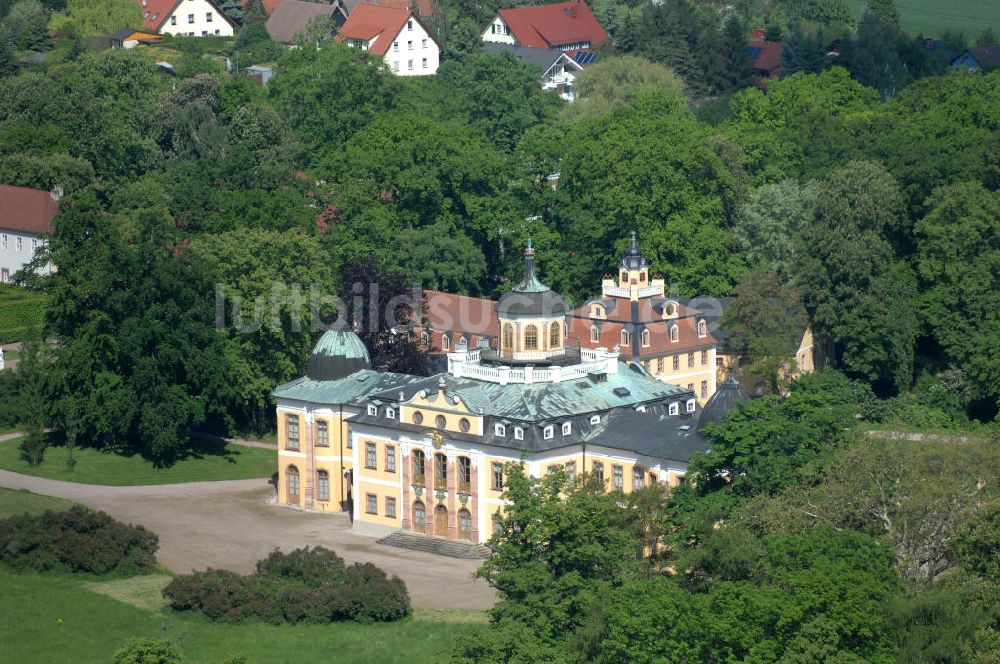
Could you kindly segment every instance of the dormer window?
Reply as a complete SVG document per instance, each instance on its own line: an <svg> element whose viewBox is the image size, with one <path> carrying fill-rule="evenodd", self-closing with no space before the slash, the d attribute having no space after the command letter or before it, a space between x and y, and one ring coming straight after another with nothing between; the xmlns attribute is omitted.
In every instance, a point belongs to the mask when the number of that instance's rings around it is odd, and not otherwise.
<svg viewBox="0 0 1000 664"><path fill-rule="evenodd" d="M523 428L519 427L515 427L514 430L514 438L517 440L523 440L524 436L524 433Z"/></svg>
<svg viewBox="0 0 1000 664"><path fill-rule="evenodd" d="M645 405L640 405L635 408L636 412L646 413L646 409Z"/></svg>
<svg viewBox="0 0 1000 664"><path fill-rule="evenodd" d="M668 302L664 308L664 317L673 317L676 313L676 305L672 302Z"/></svg>
<svg viewBox="0 0 1000 664"><path fill-rule="evenodd" d="M543 439L548 440L554 438L554 427L550 425L543 428Z"/></svg>
<svg viewBox="0 0 1000 664"><path fill-rule="evenodd" d="M696 399L689 399L686 404L686 413L694 413L696 408Z"/></svg>
<svg viewBox="0 0 1000 664"><path fill-rule="evenodd" d="M562 424L562 436L570 435L572 431L572 427L571 422L566 422Z"/></svg>
<svg viewBox="0 0 1000 664"><path fill-rule="evenodd" d="M670 326L670 342L677 342L679 339L679 330L677 324Z"/></svg>
<svg viewBox="0 0 1000 664"><path fill-rule="evenodd" d="M504 424L497 423L495 426L495 435L499 437L506 437L506 428Z"/></svg>
<svg viewBox="0 0 1000 664"><path fill-rule="evenodd" d="M386 418L391 419L395 419L396 415L396 413L395 409L391 407L387 407L385 413Z"/></svg>
<svg viewBox="0 0 1000 664"><path fill-rule="evenodd" d="M450 349L450 339L446 335L442 335L441 342L441 346L442 350L447 351Z"/></svg>
<svg viewBox="0 0 1000 664"><path fill-rule="evenodd" d="M591 316L595 318L605 318L605 313L603 308L599 305L592 305Z"/></svg>
<svg viewBox="0 0 1000 664"><path fill-rule="evenodd" d="M703 337L707 336L707 324L705 320L699 320L697 329L699 337Z"/></svg>
<svg viewBox="0 0 1000 664"><path fill-rule="evenodd" d="M628 272L623 270L621 273L620 277L620 281L622 285L626 285L628 282Z"/></svg>
<svg viewBox="0 0 1000 664"><path fill-rule="evenodd" d="M626 330L622 330L620 336L620 342L621 346L629 346L631 343L630 333Z"/></svg>
<svg viewBox="0 0 1000 664"><path fill-rule="evenodd" d="M373 404L369 404L367 407L367 414L371 416L377 416L378 414L378 408L377 406Z"/></svg>
<svg viewBox="0 0 1000 664"><path fill-rule="evenodd" d="M595 425L600 423L601 419L600 415L592 415L590 419L590 423L591 425Z"/></svg>
<svg viewBox="0 0 1000 664"><path fill-rule="evenodd" d="M592 326L590 329L590 340L593 344L599 342L600 333L596 326Z"/></svg>
<svg viewBox="0 0 1000 664"><path fill-rule="evenodd" d="M643 329L641 335L641 345L647 348L650 344L650 333L648 329Z"/></svg>
<svg viewBox="0 0 1000 664"><path fill-rule="evenodd" d="M679 415L679 405L677 402L669 403L668 410L668 415Z"/></svg>

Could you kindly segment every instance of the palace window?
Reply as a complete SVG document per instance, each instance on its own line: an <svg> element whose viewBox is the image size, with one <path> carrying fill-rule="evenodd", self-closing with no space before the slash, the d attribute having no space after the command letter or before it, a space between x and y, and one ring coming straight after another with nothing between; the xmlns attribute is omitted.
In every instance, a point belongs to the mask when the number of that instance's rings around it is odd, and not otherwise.
<svg viewBox="0 0 1000 664"><path fill-rule="evenodd" d="M562 426L561 432L563 436L571 434L572 430L572 426L571 422L564 422Z"/></svg>
<svg viewBox="0 0 1000 664"><path fill-rule="evenodd" d="M506 323L503 328L502 343L502 347L509 350L513 348L514 334L514 329L512 324Z"/></svg>
<svg viewBox="0 0 1000 664"><path fill-rule="evenodd" d="M287 415L286 420L287 448L293 450L299 450L299 417L296 415Z"/></svg>
<svg viewBox="0 0 1000 664"><path fill-rule="evenodd" d="M658 481L658 478L656 473L651 471L649 474L649 480L650 486L656 485Z"/></svg>
<svg viewBox="0 0 1000 664"><path fill-rule="evenodd" d="M434 460L435 480L435 488L440 489L447 489L447 456L444 454L435 454Z"/></svg>
<svg viewBox="0 0 1000 664"><path fill-rule="evenodd" d="M560 342L560 326L559 322L551 322L550 327L549 344L550 348L557 348L561 345Z"/></svg>
<svg viewBox="0 0 1000 664"><path fill-rule="evenodd" d="M297 500L300 492L300 477L299 472L296 466L291 465L286 469L287 488L287 492L290 498Z"/></svg>
<svg viewBox="0 0 1000 664"><path fill-rule="evenodd" d="M444 415L437 415L435 418L435 423L437 428L442 429L446 428L447 421Z"/></svg>
<svg viewBox="0 0 1000 664"><path fill-rule="evenodd" d="M623 467L620 465L613 465L613 485L615 490L619 491L623 491L624 487L623 478Z"/></svg>
<svg viewBox="0 0 1000 664"><path fill-rule="evenodd" d="M601 419L601 415L592 415L589 420L591 425L595 425L600 423Z"/></svg>
<svg viewBox="0 0 1000 664"><path fill-rule="evenodd" d="M424 452L420 450L415 450L413 453L413 483L422 485L425 484L425 470L426 460Z"/></svg>
<svg viewBox="0 0 1000 664"><path fill-rule="evenodd" d="M548 475L551 475L556 473L559 469L559 465L557 464L551 464L547 466L546 471Z"/></svg>
<svg viewBox="0 0 1000 664"><path fill-rule="evenodd" d="M366 443L366 458L365 467L368 469L377 469L376 445L373 441Z"/></svg>
<svg viewBox="0 0 1000 664"><path fill-rule="evenodd" d="M677 342L679 339L679 330L676 324L670 327L670 342Z"/></svg>
<svg viewBox="0 0 1000 664"><path fill-rule="evenodd" d="M369 404L367 407L367 414L370 416L377 416L378 414L378 408L377 406L373 404Z"/></svg>
<svg viewBox="0 0 1000 664"><path fill-rule="evenodd" d="M590 331L590 341L595 343L599 342L599 338L600 336L598 328L595 326L591 326Z"/></svg>
<svg viewBox="0 0 1000 664"><path fill-rule="evenodd" d="M497 491L501 491L503 488L503 467L501 463L493 461L492 466L491 489Z"/></svg>
<svg viewBox="0 0 1000 664"><path fill-rule="evenodd" d="M514 438L517 440L523 440L524 436L524 433L523 428L519 427L515 427L514 430Z"/></svg>
<svg viewBox="0 0 1000 664"><path fill-rule="evenodd" d="M669 415L679 415L679 405L677 402L669 403L668 412Z"/></svg>
<svg viewBox="0 0 1000 664"><path fill-rule="evenodd" d="M465 433L469 432L471 428L471 424L469 419L462 417L459 422L459 427L460 431Z"/></svg>
<svg viewBox="0 0 1000 664"><path fill-rule="evenodd" d="M658 359L657 357L657 370L656 368L657 373L662 373L664 369L664 359L663 357L659 357Z"/></svg>
<svg viewBox="0 0 1000 664"><path fill-rule="evenodd" d="M575 462L567 462L565 466L565 470L568 480L571 482L575 481L576 466Z"/></svg>
<svg viewBox="0 0 1000 664"><path fill-rule="evenodd" d="M388 472L396 472L396 464L395 447L391 445L385 445L385 470Z"/></svg>
<svg viewBox="0 0 1000 664"><path fill-rule="evenodd" d="M464 493L470 493L471 483L471 460L467 457L458 457L458 491Z"/></svg>
<svg viewBox="0 0 1000 664"><path fill-rule="evenodd" d="M416 501L414 504L414 523L416 527L421 530L424 530L426 526L426 509L422 501Z"/></svg>
<svg viewBox="0 0 1000 664"><path fill-rule="evenodd" d="M705 320L699 320L697 329L699 337L703 337L707 336L707 325Z"/></svg>
<svg viewBox="0 0 1000 664"><path fill-rule="evenodd" d="M643 488L644 484L644 469L638 466L633 468L633 490L639 489Z"/></svg>
<svg viewBox="0 0 1000 664"><path fill-rule="evenodd" d="M622 330L620 334L620 342L621 346L629 346L631 343L631 336L628 330Z"/></svg>
<svg viewBox="0 0 1000 664"><path fill-rule="evenodd" d="M641 345L647 348L650 344L650 334L648 329L643 329L641 333Z"/></svg>
<svg viewBox="0 0 1000 664"><path fill-rule="evenodd" d="M536 325L528 325L525 329L525 350L537 350L538 346L538 331Z"/></svg>
<svg viewBox="0 0 1000 664"><path fill-rule="evenodd" d="M458 522L459 538L468 540L471 539L472 523L471 513L467 509L463 508L459 510L458 517Z"/></svg>
<svg viewBox="0 0 1000 664"><path fill-rule="evenodd" d="M396 518L396 497L386 497L385 502L385 516L389 518Z"/></svg>
<svg viewBox="0 0 1000 664"><path fill-rule="evenodd" d="M707 398L708 394L708 380L702 380L700 386L700 395L702 399Z"/></svg>
<svg viewBox="0 0 1000 664"><path fill-rule="evenodd" d="M450 338L446 334L442 334L441 341L441 347L444 352L450 350Z"/></svg>
<svg viewBox="0 0 1000 664"><path fill-rule="evenodd" d="M391 419L395 419L396 415L396 413L395 409L391 407L387 407L385 413L386 418Z"/></svg>
<svg viewBox="0 0 1000 664"><path fill-rule="evenodd" d="M700 356L700 363L703 367L708 365L708 351L706 350L702 350Z"/></svg>
<svg viewBox="0 0 1000 664"><path fill-rule="evenodd" d="M686 409L687 413L694 413L696 408L696 399L689 399L686 404Z"/></svg>
<svg viewBox="0 0 1000 664"><path fill-rule="evenodd" d="M673 371L678 371L679 369L679 355L675 355L673 356L672 357L672 367Z"/></svg>
<svg viewBox="0 0 1000 664"><path fill-rule="evenodd" d="M321 447L329 447L329 434L328 423L324 420L318 420L317 425L316 446Z"/></svg>
<svg viewBox="0 0 1000 664"><path fill-rule="evenodd" d="M370 493L366 493L366 513L376 515L378 514L377 509L377 495Z"/></svg>
<svg viewBox="0 0 1000 664"><path fill-rule="evenodd" d="M592 472L595 478L603 485L604 479L604 465L602 462L594 461L592 464Z"/></svg>
<svg viewBox="0 0 1000 664"><path fill-rule="evenodd" d="M695 357L693 351L692 353L688 353L687 358L687 367L692 369L695 365Z"/></svg>
<svg viewBox="0 0 1000 664"><path fill-rule="evenodd" d="M430 342L430 336L428 332L422 331L420 337L420 341L421 345L425 347L429 346Z"/></svg>
<svg viewBox="0 0 1000 664"><path fill-rule="evenodd" d="M550 425L543 428L543 439L547 440L554 438L554 427Z"/></svg>
<svg viewBox="0 0 1000 664"><path fill-rule="evenodd" d="M330 497L330 480L328 471L324 470L319 470L317 473L317 495L319 501L329 501Z"/></svg>
<svg viewBox="0 0 1000 664"><path fill-rule="evenodd" d="M506 433L506 429L504 424L497 423L495 426L495 435L501 437L505 437Z"/></svg>

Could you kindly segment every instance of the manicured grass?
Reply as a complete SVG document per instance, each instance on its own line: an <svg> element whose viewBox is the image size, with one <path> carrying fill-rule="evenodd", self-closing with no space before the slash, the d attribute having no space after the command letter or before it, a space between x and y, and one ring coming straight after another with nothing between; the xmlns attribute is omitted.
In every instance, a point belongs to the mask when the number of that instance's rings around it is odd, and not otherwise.
<svg viewBox="0 0 1000 664"><path fill-rule="evenodd" d="M896 5L900 13L901 24L903 29L914 34L920 33L929 36L939 37L946 30L963 31L967 38L975 37L989 27L1000 34L1000 3L995 0L897 0ZM852 7L860 16L867 4L866 0L849 0Z"/></svg>
<svg viewBox="0 0 1000 664"><path fill-rule="evenodd" d="M52 446L46 450L44 462L39 467L31 467L21 459L17 447L20 439L0 443L0 469L53 479L83 483L119 486L259 478L270 477L277 471L277 454L271 450L197 441L198 447L189 457L179 460L167 467L159 467L151 461L138 456L123 456L87 448L77 448L73 454L77 462L73 473L66 469L67 449L62 446Z"/></svg>
<svg viewBox="0 0 1000 664"><path fill-rule="evenodd" d="M41 495L24 490L17 490L0 488L0 518L27 513L38 514L47 510L58 511L66 510L75 503L71 501L59 498Z"/></svg>
<svg viewBox="0 0 1000 664"><path fill-rule="evenodd" d="M216 623L194 616L163 610L142 609L90 590L94 585L63 576L52 577L33 574L13 574L0 569L0 645L0 661L55 664L107 664L115 651L130 637L166 637L175 640L184 653L186 662L209 664L235 652L248 656L252 664L297 664L301 662L402 663L412 664L447 661L456 637L473 631L476 624L415 620L370 626L348 623L324 625L298 625L278 626L263 624L232 625ZM118 586L107 594L127 597L131 594L122 581L112 581ZM137 577L140 586L149 594L149 577Z"/></svg>

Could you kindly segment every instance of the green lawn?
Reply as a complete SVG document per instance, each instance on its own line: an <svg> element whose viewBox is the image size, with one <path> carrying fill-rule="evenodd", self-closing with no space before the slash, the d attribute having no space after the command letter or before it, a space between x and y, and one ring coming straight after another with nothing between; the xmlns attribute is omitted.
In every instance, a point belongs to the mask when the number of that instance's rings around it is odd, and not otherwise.
<svg viewBox="0 0 1000 664"><path fill-rule="evenodd" d="M902 27L909 32L929 36L939 36L946 30L964 31L967 37L975 37L989 27L1000 35L1000 3L996 0L895 0L900 13ZM851 5L860 15L868 3L864 0L849 0Z"/></svg>
<svg viewBox="0 0 1000 664"><path fill-rule="evenodd" d="M26 513L38 514L47 510L60 511L65 510L74 505L72 501L59 498L41 495L24 490L17 490L0 488L0 518Z"/></svg>
<svg viewBox="0 0 1000 664"><path fill-rule="evenodd" d="M80 447L74 453L77 463L73 472L67 471L65 462L68 455L65 446L52 446L46 450L44 463L34 469L21 459L17 448L19 439L0 443L0 469L53 479L85 483L120 486L129 485L164 484L185 482L260 478L272 476L277 470L277 453L270 450L197 441L198 449L189 457L178 461L167 467L157 467L154 463L139 456L128 457Z"/></svg>
<svg viewBox="0 0 1000 664"><path fill-rule="evenodd" d="M200 617L172 612L168 609L153 609L158 576L136 578L137 593L130 592L124 581L112 581L108 592L91 590L100 584L79 581L68 577L31 574L13 574L0 569L0 641L3 645L0 661L54 664L108 664L113 653L130 637L166 637L176 641L190 664L211 664L232 653L246 654L252 664L275 664L307 662L399 663L446 662L455 638L477 628L470 623L415 620L371 626L352 624L278 626L263 624L232 625L213 623ZM144 601L126 603L132 595L148 598Z"/></svg>

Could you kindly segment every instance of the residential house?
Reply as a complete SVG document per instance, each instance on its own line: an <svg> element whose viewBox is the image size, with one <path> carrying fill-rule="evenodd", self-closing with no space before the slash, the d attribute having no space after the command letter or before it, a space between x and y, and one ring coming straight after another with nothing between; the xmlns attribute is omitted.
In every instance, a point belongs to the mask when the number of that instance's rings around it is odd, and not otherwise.
<svg viewBox="0 0 1000 664"><path fill-rule="evenodd" d="M42 234L52 231L52 222L58 210L58 201L62 194L62 189L58 187L51 192L23 187L7 185L0 185L0 282L7 283L15 273L23 268L43 245ZM52 267L45 267L44 272L50 272Z"/></svg>
<svg viewBox="0 0 1000 664"><path fill-rule="evenodd" d="M615 350L567 348L564 333L565 307L560 298L535 277L533 248L527 248L524 280L498 300L488 327L502 333L498 349L458 347L447 354L447 370L429 377L374 371L362 341L351 330L327 330L315 347L304 376L276 388L278 435L278 504L314 511L351 513L353 529L370 534L410 533L483 543L495 532L506 503L503 495L507 464L522 462L535 478L561 469L570 480L585 471L600 479L609 490L629 492L653 485L668 489L680 483L691 455L706 449L701 420L717 421L727 409L744 398L737 384L724 386L718 399L701 408L692 391L653 379L639 364L621 362Z"/></svg>
<svg viewBox="0 0 1000 664"><path fill-rule="evenodd" d="M330 18L338 27L343 25L347 17L343 4L338 2L335 6L324 2L307 2L303 0L282 0L273 8L265 25L267 31L272 40L280 43L291 44L295 35L305 30L311 21L323 17Z"/></svg>
<svg viewBox="0 0 1000 664"><path fill-rule="evenodd" d="M134 0L142 6L144 26L147 30L160 34L195 36L233 36L236 25L214 0Z"/></svg>
<svg viewBox="0 0 1000 664"><path fill-rule="evenodd" d="M403 76L431 75L436 73L440 60L441 46L425 23L410 8L400 9L378 5L358 4L351 11L338 36L353 47L362 49L382 58L393 73Z"/></svg>
<svg viewBox="0 0 1000 664"><path fill-rule="evenodd" d="M130 49L140 44L153 44L161 41L161 36L150 32L139 31L131 28L125 28L109 36L112 48Z"/></svg>
<svg viewBox="0 0 1000 664"><path fill-rule="evenodd" d="M754 85L763 89L767 80L779 78L781 74L783 46L783 42L764 41L747 41L747 55L752 61L752 68Z"/></svg>
<svg viewBox="0 0 1000 664"><path fill-rule="evenodd" d="M498 10L496 15L482 33L483 41L538 48L553 49L564 51L586 50L608 41L609 37L584 0L569 0L565 2Z"/></svg>
<svg viewBox="0 0 1000 664"><path fill-rule="evenodd" d="M1000 67L1000 44L989 44L968 49L963 53L952 61L951 66L958 69L965 69L975 72L988 72Z"/></svg>
<svg viewBox="0 0 1000 664"><path fill-rule="evenodd" d="M496 42L486 42L484 46L485 51L492 53L509 52L520 61L536 67L541 70L541 82L543 90L556 92L562 98L567 101L572 101L575 97L573 90L576 75L582 70L583 66L570 56L570 52L553 49L529 47Z"/></svg>

